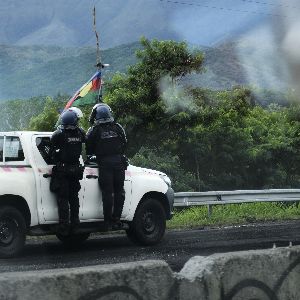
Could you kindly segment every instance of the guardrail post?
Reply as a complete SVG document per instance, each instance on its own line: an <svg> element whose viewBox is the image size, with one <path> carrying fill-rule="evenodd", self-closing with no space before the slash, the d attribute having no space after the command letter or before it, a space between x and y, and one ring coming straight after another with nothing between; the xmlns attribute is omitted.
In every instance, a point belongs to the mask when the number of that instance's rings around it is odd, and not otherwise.
<svg viewBox="0 0 300 300"><path fill-rule="evenodd" d="M211 217L213 210L213 205L209 204L208 205L208 218L212 218Z"/></svg>

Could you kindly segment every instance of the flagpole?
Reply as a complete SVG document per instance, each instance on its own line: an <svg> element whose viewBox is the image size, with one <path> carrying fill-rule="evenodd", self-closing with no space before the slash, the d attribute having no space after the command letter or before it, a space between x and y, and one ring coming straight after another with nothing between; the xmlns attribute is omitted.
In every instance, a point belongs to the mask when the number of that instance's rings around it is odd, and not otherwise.
<svg viewBox="0 0 300 300"><path fill-rule="evenodd" d="M105 66L101 63L100 48L99 41L99 37L96 26L96 8L94 4L93 13L93 27L96 38L96 66L99 72L101 72L101 69ZM97 103L101 103L102 101L102 97L103 93L102 88L102 78L100 78L100 87L98 91L97 99Z"/></svg>

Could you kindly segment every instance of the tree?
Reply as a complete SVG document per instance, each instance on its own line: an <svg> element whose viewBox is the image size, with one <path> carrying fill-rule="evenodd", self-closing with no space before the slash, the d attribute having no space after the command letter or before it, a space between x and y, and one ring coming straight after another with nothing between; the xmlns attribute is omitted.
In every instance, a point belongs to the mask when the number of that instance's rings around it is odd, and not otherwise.
<svg viewBox="0 0 300 300"><path fill-rule="evenodd" d="M166 103L162 100L160 89L160 83L163 78L169 77L174 85L184 76L192 72L202 72L203 54L199 51L191 52L188 48L187 44L183 42L179 43L174 41L160 41L156 40L150 41L142 37L141 42L143 49L137 51L138 63L129 67L127 74L116 74L106 86L106 91L105 102L110 105L113 109L117 119L124 125L129 136L129 152L132 156L142 145L161 146L161 141L166 140L168 135L169 121L175 116L167 111Z"/></svg>
<svg viewBox="0 0 300 300"><path fill-rule="evenodd" d="M29 123L28 130L37 131L52 131L55 129L55 125L57 121L59 116L57 104L51 97L47 97L45 105L43 112L38 115L31 118Z"/></svg>
<svg viewBox="0 0 300 300"><path fill-rule="evenodd" d="M251 143L251 137L245 129L245 118L249 113L251 109L251 103L248 91L238 88L231 91L213 92L208 94L197 92L201 99L197 101L199 108L195 122L189 123L179 136L177 148L176 152L178 152L185 169L190 171L195 174L199 184L199 191L203 185L205 190L228 189L245 186L245 175L248 165L248 150Z"/></svg>

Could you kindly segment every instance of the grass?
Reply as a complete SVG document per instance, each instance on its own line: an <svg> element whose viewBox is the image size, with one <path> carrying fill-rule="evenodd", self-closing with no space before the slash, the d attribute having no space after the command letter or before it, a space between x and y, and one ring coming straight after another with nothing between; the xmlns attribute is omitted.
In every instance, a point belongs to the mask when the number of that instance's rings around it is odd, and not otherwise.
<svg viewBox="0 0 300 300"><path fill-rule="evenodd" d="M166 224L169 229L184 228L190 228L202 226L219 226L239 224L244 224L257 222L270 221L291 220L300 219L300 205L297 203L288 204L276 203L267 203L249 203L225 205L217 205L213 206L212 214L209 218L208 214L208 210L207 206L192 207L175 211L173 218Z"/></svg>

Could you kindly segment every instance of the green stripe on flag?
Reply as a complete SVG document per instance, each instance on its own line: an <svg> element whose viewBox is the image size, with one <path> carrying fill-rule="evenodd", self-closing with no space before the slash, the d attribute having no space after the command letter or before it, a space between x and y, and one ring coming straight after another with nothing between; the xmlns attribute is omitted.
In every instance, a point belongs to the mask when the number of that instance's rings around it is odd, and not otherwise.
<svg viewBox="0 0 300 300"><path fill-rule="evenodd" d="M72 106L83 106L97 103L98 92L94 91L90 92L88 94L81 98L76 99L73 103Z"/></svg>

